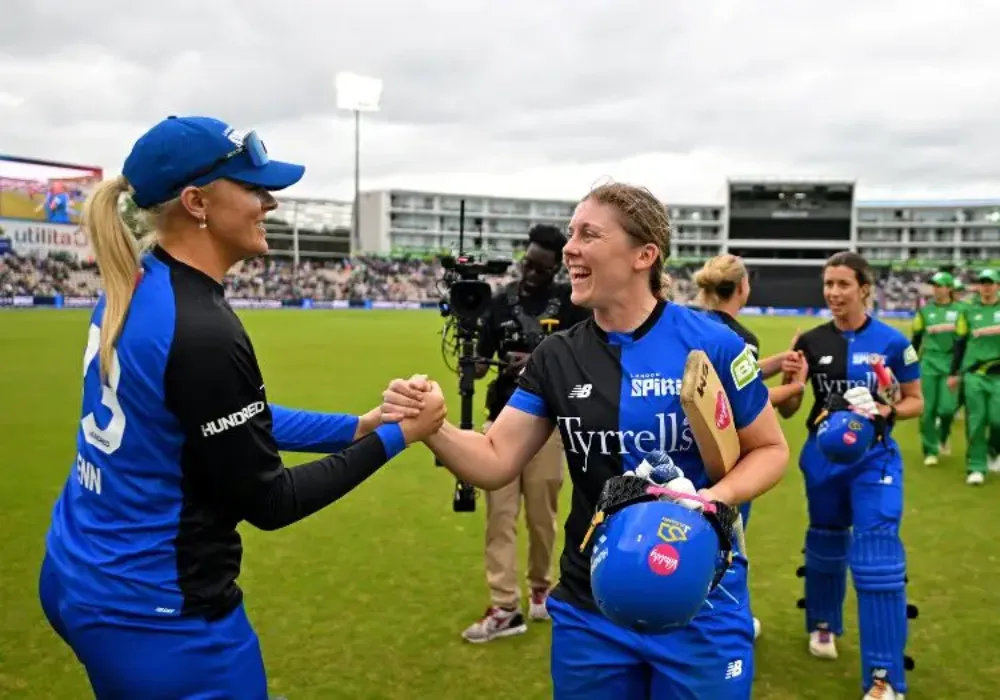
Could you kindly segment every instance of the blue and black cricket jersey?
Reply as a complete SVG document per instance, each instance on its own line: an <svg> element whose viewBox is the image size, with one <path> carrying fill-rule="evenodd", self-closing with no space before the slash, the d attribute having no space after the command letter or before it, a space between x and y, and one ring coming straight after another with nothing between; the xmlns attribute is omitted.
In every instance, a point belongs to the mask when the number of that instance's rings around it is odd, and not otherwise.
<svg viewBox="0 0 1000 700"><path fill-rule="evenodd" d="M732 420L738 430L749 426L770 403L753 353L736 333L714 319L698 311L661 301L643 324L632 333L606 333L591 319L548 337L537 347L519 380L519 387L507 406L551 419L560 431L573 484L572 506L565 525L565 548L561 558L561 577L553 596L586 608L596 609L590 587L590 546L583 554L578 550L592 518L603 484L611 477L636 468L648 451L665 450L698 489L710 486L691 429L680 403L680 391L687 354L694 349L705 350L716 369L732 404L732 416L719 415L721 420ZM745 568L745 560L736 565Z"/></svg>
<svg viewBox="0 0 1000 700"><path fill-rule="evenodd" d="M142 270L116 350L113 368L102 386L97 356L104 298L93 311L84 361L82 409L73 470L55 504L47 540L47 558L63 579L63 589L72 602L115 613L143 616L201 615L210 619L230 612L243 598L236 582L243 552L237 526L242 520L266 531L286 526L326 506L359 484L405 447L400 427L388 424L352 444L358 418L296 411L269 404L251 340L224 297L224 288L218 282L156 248L143 257ZM342 452L288 470L283 465L278 449L317 452L342 448Z"/></svg>
<svg viewBox="0 0 1000 700"><path fill-rule="evenodd" d="M901 384L920 378L919 358L909 339L900 331L869 315L857 330L844 331L837 328L833 321L822 324L800 335L793 349L804 353L808 366L809 378L813 391L814 401L807 418L807 428L811 435L816 431L815 421L831 394L842 394L852 388L866 386L874 396L878 388L877 380L871 365L876 358L881 358Z"/></svg>

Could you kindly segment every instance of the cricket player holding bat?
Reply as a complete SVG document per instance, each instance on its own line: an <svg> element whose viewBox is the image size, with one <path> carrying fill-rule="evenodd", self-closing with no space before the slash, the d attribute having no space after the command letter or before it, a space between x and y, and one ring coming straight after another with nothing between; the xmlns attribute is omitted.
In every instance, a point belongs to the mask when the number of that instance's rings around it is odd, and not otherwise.
<svg viewBox="0 0 1000 700"><path fill-rule="evenodd" d="M747 558L737 550L696 617L665 633L640 633L624 628L600 612L591 585L591 556L595 542L584 543L607 482L636 470L650 452L663 451L684 475L671 480L677 491L701 498L678 498L677 502L698 514L706 501L730 509L771 489L784 473L789 451L755 360L738 335L703 314L666 301L662 263L669 248L669 224L664 205L644 188L614 183L595 187L578 205L569 226L570 239L562 251L572 284L572 303L594 310L594 317L546 338L531 355L513 396L486 434L460 430L448 423L424 441L444 465L463 480L488 490L511 482L556 428L560 431L575 495L566 523L560 580L546 602L552 621L551 670L555 699L750 700L754 671L753 625L747 598ZM738 462L715 484L708 477L678 395L686 362L692 349L703 349L719 372L732 412L720 412L719 421L735 425L741 447ZM665 577L684 566L682 549L670 543L685 538L686 528L665 523L659 541L646 541L650 569ZM424 380L392 381L383 405L387 420L399 420L430 388ZM652 590L638 593L654 611L659 601Z"/></svg>
<svg viewBox="0 0 1000 700"><path fill-rule="evenodd" d="M857 596L864 700L898 700L906 690L904 649L907 641L906 558L899 531L903 508L903 465L901 452L890 431L897 420L918 418L923 410L919 358L906 337L899 331L866 313L874 282L866 260L854 252L840 252L828 259L823 268L824 297L834 319L802 334L793 348L804 353L815 398L807 423L808 435L798 461L805 480L809 524L805 539L805 613L810 652L819 658L837 658L836 637L843 634L842 608L846 591L846 571L850 566ZM863 420L873 420L880 413L887 425L884 439L874 444L857 463L846 466L827 459L817 446L817 421L832 396L839 397ZM778 407L784 417L792 417L801 405L798 396Z"/></svg>

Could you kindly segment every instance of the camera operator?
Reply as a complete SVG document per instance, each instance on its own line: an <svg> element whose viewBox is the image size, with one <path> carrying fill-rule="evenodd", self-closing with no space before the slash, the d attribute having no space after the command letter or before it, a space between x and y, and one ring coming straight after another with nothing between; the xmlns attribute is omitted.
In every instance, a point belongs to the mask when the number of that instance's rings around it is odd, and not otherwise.
<svg viewBox="0 0 1000 700"><path fill-rule="evenodd" d="M557 430L527 466L519 478L502 488L485 494L487 516L486 539L486 573L492 601L483 618L465 630L462 635L467 641L479 643L526 632L528 627L521 611L517 569L516 531L522 496L529 539L528 555L529 615L532 620L547 620L546 599L552 584L552 564L557 525L558 498L563 479L562 444ZM531 352L549 332L564 330L589 317L591 312L571 304L569 284L556 284L554 280L562 264L562 249L568 240L556 226L537 225L529 232L529 244L520 263L521 277L495 295L482 321L476 356L490 360L495 354L504 364L488 388L486 398L488 420L482 427L486 432L516 390L516 379L525 366ZM481 380L487 373L489 365L482 363L476 366L476 377Z"/></svg>

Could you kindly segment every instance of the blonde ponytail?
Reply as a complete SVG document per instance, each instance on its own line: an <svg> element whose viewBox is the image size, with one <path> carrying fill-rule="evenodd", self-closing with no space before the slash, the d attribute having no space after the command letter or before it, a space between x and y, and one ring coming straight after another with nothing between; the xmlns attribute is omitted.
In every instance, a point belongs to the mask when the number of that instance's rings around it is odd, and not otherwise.
<svg viewBox="0 0 1000 700"><path fill-rule="evenodd" d="M723 302L731 298L737 289L740 283L747 275L746 269L741 259L733 254L722 254L714 257L706 261L700 270L694 274L693 281L699 289L696 302L701 307L707 309L715 309Z"/></svg>
<svg viewBox="0 0 1000 700"><path fill-rule="evenodd" d="M122 217L120 206L120 196L132 190L123 176L103 181L92 191L84 205L82 216L82 226L90 239L102 280L105 294L105 306L101 327L99 355L101 375L105 380L111 373L114 347L123 328L140 269L139 259L140 245Z"/></svg>
<svg viewBox="0 0 1000 700"><path fill-rule="evenodd" d="M664 270L659 271L651 270L651 286L656 297L663 300L673 301L673 280L669 273Z"/></svg>

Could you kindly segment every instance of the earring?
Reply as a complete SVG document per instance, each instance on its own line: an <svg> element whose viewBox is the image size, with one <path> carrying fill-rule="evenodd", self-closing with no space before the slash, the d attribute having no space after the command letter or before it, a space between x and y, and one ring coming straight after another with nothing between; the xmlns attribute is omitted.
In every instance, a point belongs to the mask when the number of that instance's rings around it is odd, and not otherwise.
<svg viewBox="0 0 1000 700"><path fill-rule="evenodd" d="M203 216L199 221L198 227L201 229L206 229L207 227L207 223L205 217Z"/></svg>

